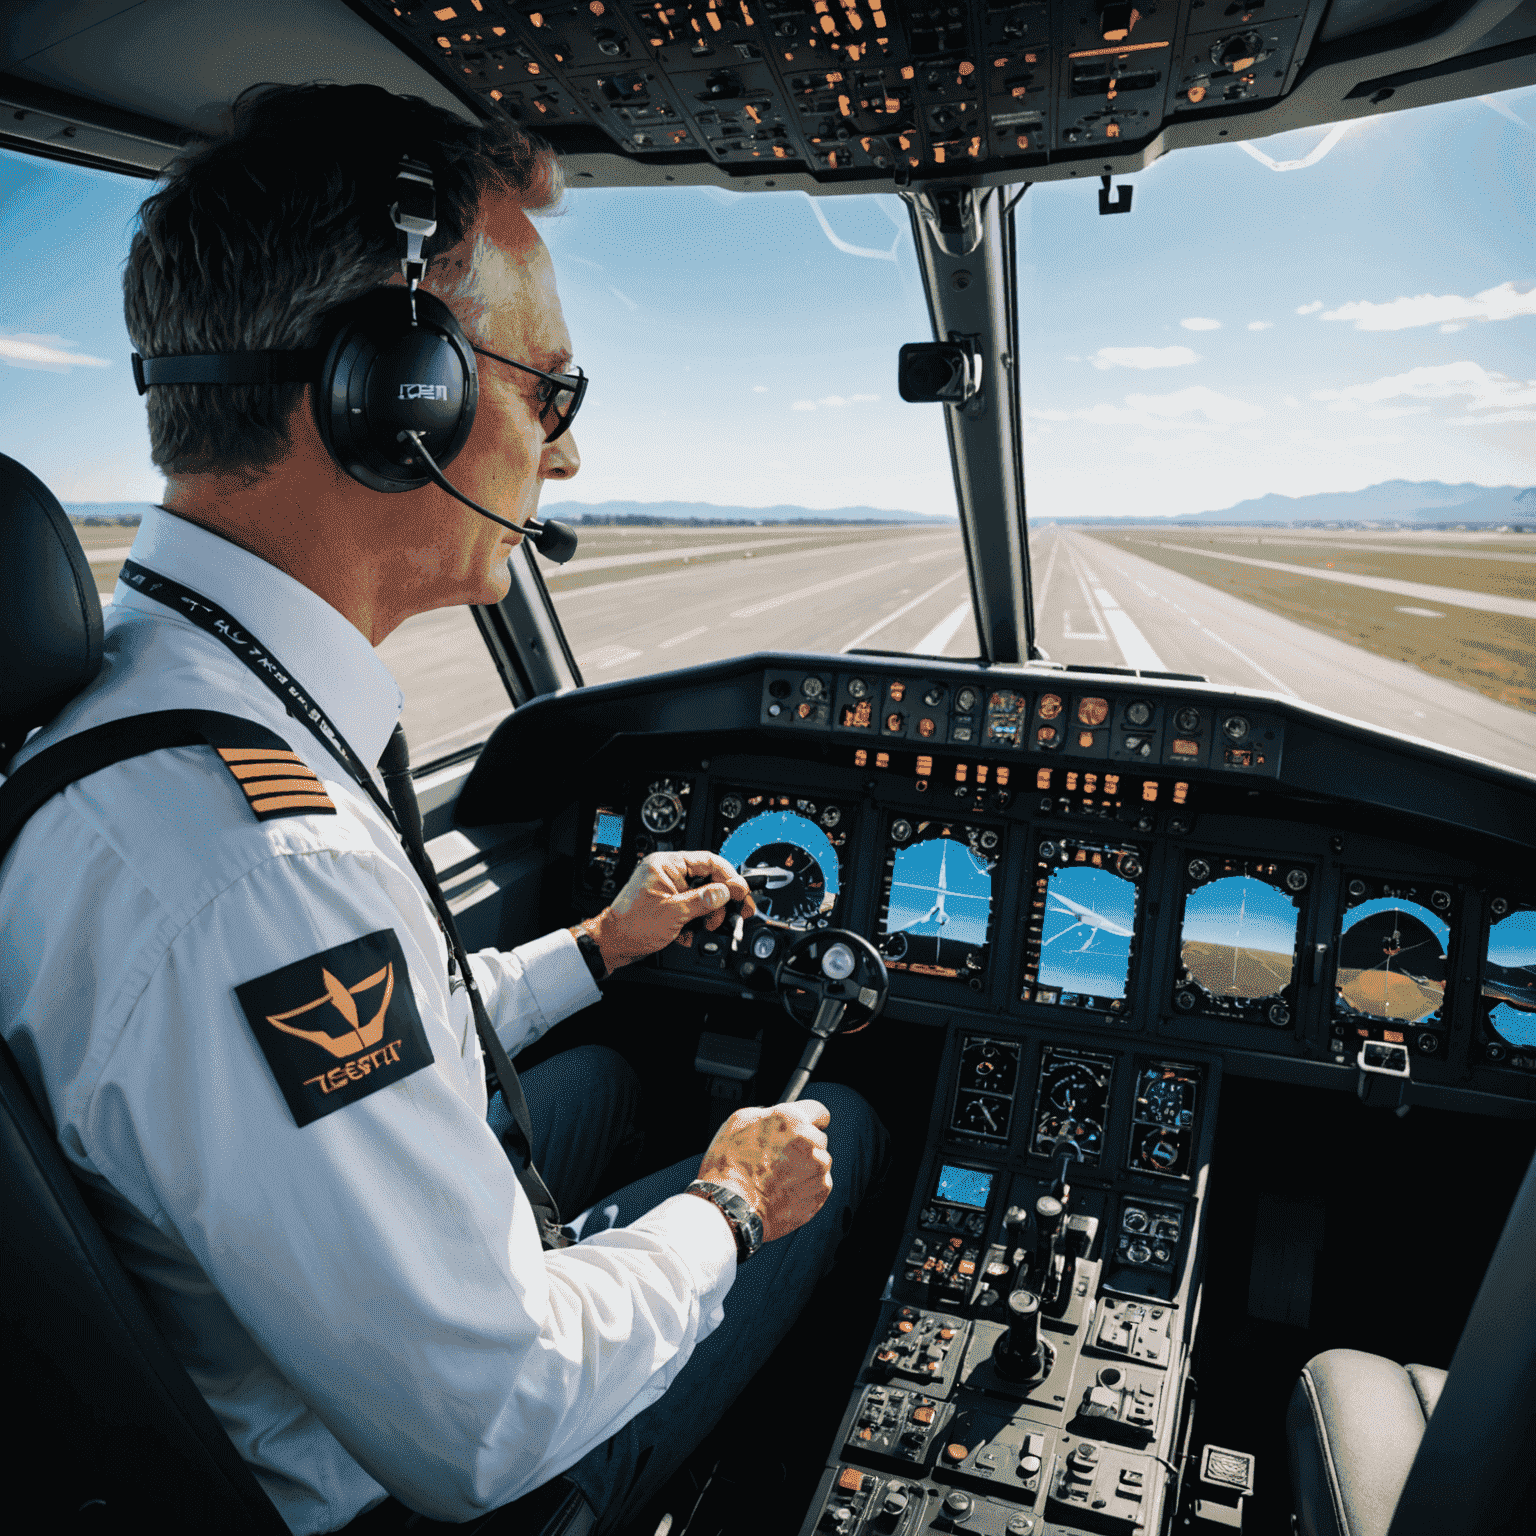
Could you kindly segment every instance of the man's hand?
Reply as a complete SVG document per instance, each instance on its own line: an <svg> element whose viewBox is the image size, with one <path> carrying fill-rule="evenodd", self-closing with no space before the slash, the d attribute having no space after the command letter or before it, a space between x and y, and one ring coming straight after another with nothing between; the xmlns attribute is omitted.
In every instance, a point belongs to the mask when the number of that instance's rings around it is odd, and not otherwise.
<svg viewBox="0 0 1536 1536"><path fill-rule="evenodd" d="M583 924L597 942L609 972L655 952L680 939L684 925L696 917L707 916L706 928L718 929L724 920L723 909L730 900L742 901L744 915L752 915L756 908L742 875L716 854L701 852L655 853L642 860L611 905L601 915Z"/></svg>
<svg viewBox="0 0 1536 1536"><path fill-rule="evenodd" d="M815 1101L803 1100L774 1107L745 1108L734 1112L717 1133L703 1159L698 1178L732 1187L749 1201L762 1221L765 1243L792 1232L816 1216L832 1189L831 1160L824 1128L830 1123L829 1110Z"/></svg>

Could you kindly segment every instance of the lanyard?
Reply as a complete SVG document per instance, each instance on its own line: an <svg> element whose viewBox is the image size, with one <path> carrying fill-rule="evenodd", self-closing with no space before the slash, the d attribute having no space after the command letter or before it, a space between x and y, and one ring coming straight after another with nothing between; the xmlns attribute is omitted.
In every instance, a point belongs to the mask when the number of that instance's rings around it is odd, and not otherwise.
<svg viewBox="0 0 1536 1536"><path fill-rule="evenodd" d="M123 564L121 579L133 589L178 612L219 641L282 701L291 716L302 722L371 798L396 832L435 909L450 948L450 971L461 969L482 1045L490 1059L513 1122L513 1145L521 1161L513 1166L532 1204L546 1248L564 1246L557 1205L533 1163L531 1118L515 1071L487 1015L451 913L421 839L419 819L409 808L399 817L347 740L294 676L268 648L224 610L197 592L130 560Z"/></svg>
<svg viewBox="0 0 1536 1536"><path fill-rule="evenodd" d="M124 562L120 579L137 591L173 609L224 644L284 705L290 715L302 722L361 788L365 789L398 834L402 831L392 808L368 770L334 724L293 675L270 650L225 611L195 591L130 559Z"/></svg>

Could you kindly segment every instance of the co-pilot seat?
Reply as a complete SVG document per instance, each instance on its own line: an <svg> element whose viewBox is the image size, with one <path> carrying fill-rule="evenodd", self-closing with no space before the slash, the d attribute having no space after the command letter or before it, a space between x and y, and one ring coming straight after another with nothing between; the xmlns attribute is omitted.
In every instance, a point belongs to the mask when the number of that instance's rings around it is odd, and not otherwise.
<svg viewBox="0 0 1536 1536"><path fill-rule="evenodd" d="M288 1536L288 1529L154 1323L138 1289L109 1246L9 1048L0 1041L0 1369L13 1390L6 1505L14 1529ZM64 510L40 480L15 461L0 454L0 639L0 773L31 730L46 723L98 673L102 658L102 611L88 563ZM570 1536L590 1528L591 1514L572 1483L559 1478L510 1505L459 1527L419 1519L411 1531L517 1532L517 1536Z"/></svg>
<svg viewBox="0 0 1536 1536"><path fill-rule="evenodd" d="M1286 1419L1298 1536L1386 1536L1429 1419L1439 1399L1447 1371L1419 1365L1400 1366L1381 1357L1347 1349L1333 1349L1308 1361L1290 1401Z"/></svg>

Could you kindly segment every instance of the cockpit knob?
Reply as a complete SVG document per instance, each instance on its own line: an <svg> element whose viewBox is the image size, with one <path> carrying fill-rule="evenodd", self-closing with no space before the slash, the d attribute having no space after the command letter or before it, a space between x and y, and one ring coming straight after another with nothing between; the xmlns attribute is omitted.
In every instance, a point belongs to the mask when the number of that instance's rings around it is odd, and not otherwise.
<svg viewBox="0 0 1536 1536"><path fill-rule="evenodd" d="M1008 1332L994 1346L993 1363L999 1374L1010 1380L1035 1380L1045 1374L1045 1360L1040 1337L1041 1302L1039 1296L1029 1290L1013 1291L1006 1302Z"/></svg>

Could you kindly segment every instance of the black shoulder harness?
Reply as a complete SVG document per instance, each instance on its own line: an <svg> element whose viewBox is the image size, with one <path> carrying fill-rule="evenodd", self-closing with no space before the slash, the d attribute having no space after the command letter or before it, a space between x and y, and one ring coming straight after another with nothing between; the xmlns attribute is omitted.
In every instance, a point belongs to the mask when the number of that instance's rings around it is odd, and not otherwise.
<svg viewBox="0 0 1536 1536"><path fill-rule="evenodd" d="M320 780L280 736L253 721L215 711L182 709L154 712L101 724L46 748L19 768L0 788L0 861L4 857L30 817L46 802L70 784L121 761L177 746L206 745L213 748L244 794L257 820L307 814L336 814L336 808Z"/></svg>

